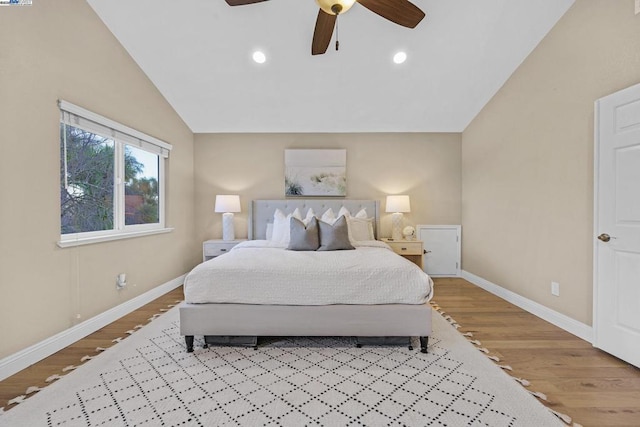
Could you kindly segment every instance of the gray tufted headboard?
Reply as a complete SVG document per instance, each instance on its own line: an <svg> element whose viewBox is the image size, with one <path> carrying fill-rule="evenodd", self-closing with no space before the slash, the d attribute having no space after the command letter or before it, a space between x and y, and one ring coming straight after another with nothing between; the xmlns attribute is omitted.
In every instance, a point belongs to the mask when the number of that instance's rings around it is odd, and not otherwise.
<svg viewBox="0 0 640 427"><path fill-rule="evenodd" d="M275 210L279 208L286 214L291 213L298 207L303 217L309 208L313 209L317 216L321 216L327 209L332 208L336 216L343 205L346 208L353 214L357 213L360 209L366 208L367 215L374 218L374 234L377 238L379 226L379 201L375 200L324 199L288 199L284 200L255 200L251 202L248 236L250 240L262 240L266 238L266 232L267 224L273 222L273 217Z"/></svg>

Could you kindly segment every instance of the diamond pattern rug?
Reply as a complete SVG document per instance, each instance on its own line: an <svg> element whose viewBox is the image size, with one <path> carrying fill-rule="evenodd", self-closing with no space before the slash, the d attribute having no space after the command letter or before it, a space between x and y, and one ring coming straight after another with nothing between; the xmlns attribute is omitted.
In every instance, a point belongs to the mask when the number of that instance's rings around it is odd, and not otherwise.
<svg viewBox="0 0 640 427"><path fill-rule="evenodd" d="M427 354L402 346L374 346L357 348L352 338L320 337L270 338L260 341L260 348L213 346L187 354L179 329L178 311L174 308L122 342L112 347L0 417L0 426L312 426L559 426L563 425L544 406L470 344L434 310L434 331Z"/></svg>

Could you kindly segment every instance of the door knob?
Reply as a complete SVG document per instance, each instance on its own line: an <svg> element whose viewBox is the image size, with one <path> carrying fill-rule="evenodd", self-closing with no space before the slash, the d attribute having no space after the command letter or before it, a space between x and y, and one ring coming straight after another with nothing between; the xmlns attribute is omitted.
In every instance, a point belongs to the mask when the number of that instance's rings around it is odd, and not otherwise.
<svg viewBox="0 0 640 427"><path fill-rule="evenodd" d="M609 242L611 238L611 236L605 233L603 233L597 237L598 239L604 242Z"/></svg>

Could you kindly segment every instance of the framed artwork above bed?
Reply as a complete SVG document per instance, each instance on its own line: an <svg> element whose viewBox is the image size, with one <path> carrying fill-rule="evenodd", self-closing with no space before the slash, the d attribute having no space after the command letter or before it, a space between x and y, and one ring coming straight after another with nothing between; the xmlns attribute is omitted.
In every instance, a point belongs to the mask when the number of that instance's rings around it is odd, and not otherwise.
<svg viewBox="0 0 640 427"><path fill-rule="evenodd" d="M346 149L285 149L285 197L315 197L346 197Z"/></svg>

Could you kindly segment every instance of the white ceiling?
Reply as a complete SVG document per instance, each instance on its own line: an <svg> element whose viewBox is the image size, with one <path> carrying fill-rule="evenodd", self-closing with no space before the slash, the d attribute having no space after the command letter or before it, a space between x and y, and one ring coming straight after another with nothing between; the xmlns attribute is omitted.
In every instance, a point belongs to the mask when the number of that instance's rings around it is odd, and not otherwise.
<svg viewBox="0 0 640 427"><path fill-rule="evenodd" d="M231 7L223 0L87 0L91 6L194 133L221 132L462 132L471 121L572 4L575 0L413 0L428 16L413 30L389 22L358 4L338 19L340 50L335 52L333 42L325 55L311 56L311 43L318 8L314 0L272 0L251 5ZM266 52L267 62L260 66L250 58L256 48ZM405 50L409 56L405 64L395 65L391 57L398 50Z"/></svg>

